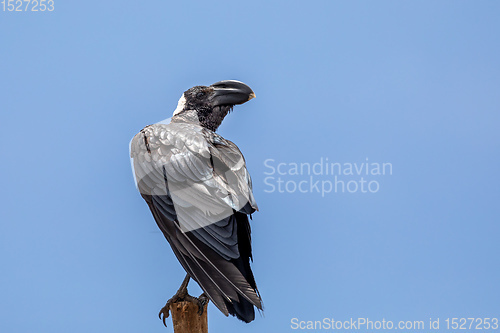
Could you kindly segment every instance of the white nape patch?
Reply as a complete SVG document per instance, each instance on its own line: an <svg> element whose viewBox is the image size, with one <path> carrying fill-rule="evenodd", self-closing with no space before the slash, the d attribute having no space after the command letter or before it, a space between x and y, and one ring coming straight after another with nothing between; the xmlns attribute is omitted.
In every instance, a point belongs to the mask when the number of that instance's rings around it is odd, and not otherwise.
<svg viewBox="0 0 500 333"><path fill-rule="evenodd" d="M174 110L173 115L174 116L178 114L183 110L185 106L186 100L183 94L179 100L178 103L177 108Z"/></svg>

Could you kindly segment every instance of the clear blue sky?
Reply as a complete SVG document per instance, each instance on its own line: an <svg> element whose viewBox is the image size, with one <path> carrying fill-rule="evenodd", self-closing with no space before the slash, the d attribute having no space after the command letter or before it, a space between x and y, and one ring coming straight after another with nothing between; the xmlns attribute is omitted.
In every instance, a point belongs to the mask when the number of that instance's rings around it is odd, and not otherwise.
<svg viewBox="0 0 500 333"><path fill-rule="evenodd" d="M133 184L128 153L129 140L144 126L170 117L182 92L194 85L207 85L223 79L239 79L252 87L258 98L234 109L220 128L220 134L238 144L246 158L260 210L253 218L254 270L266 311L249 325L224 316L211 304L209 308L210 332L293 332L290 319L313 320L367 317L372 320L425 320L452 317L500 317L499 167L500 78L499 3L495 1L206 1L202 2L132 1L56 1L54 13L0 12L0 125L2 190L0 196L0 332L173 332L157 319L158 311L176 290L185 275ZM339 163L392 163L392 174L364 176L380 185L376 193L317 193L307 182L334 182L334 175L292 175L289 169L291 163L317 164L321 159ZM270 184L279 178L291 188L303 180L302 191L270 192ZM271 174L267 164L288 163L280 169L285 175ZM360 175L338 175L337 181L360 181Z"/></svg>

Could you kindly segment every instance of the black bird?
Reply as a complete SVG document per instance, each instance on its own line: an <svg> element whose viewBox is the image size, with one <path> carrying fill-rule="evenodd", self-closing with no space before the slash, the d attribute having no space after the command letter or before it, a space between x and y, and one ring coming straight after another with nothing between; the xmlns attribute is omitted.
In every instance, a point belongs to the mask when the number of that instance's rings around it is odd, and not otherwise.
<svg viewBox="0 0 500 333"><path fill-rule="evenodd" d="M207 86L196 86L184 92L169 124L156 124L145 127L131 141L131 156L133 160L134 174L139 191L147 203L158 225L187 274L179 290L167 303L160 313L165 323L170 303L180 299L193 299L199 302L200 310L209 298L224 315L230 314L247 323L255 319L254 306L262 311L262 303L250 265L252 257L249 217L258 209L252 193L252 186L243 155L235 144L215 133L226 115L231 111L234 105L243 104L256 96L250 87L239 81L227 80ZM194 279L204 292L198 299L187 295L187 285L190 278Z"/></svg>

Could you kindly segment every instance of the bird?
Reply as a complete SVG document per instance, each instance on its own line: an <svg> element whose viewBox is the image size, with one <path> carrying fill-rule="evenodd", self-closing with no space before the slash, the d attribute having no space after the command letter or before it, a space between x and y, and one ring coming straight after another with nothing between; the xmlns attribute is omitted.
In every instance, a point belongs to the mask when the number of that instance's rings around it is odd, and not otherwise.
<svg viewBox="0 0 500 333"><path fill-rule="evenodd" d="M232 111L234 106L245 103L256 96L248 85L236 80L223 80L208 86L195 86L182 93L169 124L160 123L147 126L134 136L130 145L130 153L136 185L142 197L146 202L157 224L186 273L180 288L160 311L159 316L165 323L171 303L181 300L197 301L200 315L205 304L210 300L226 316L231 315L246 323L255 320L255 309L262 311L263 305L250 264L253 259L252 254L250 218L258 209L252 190L252 182L242 153L235 144L216 133L224 118ZM198 283L204 293L198 297L188 295L187 287L191 278Z"/></svg>

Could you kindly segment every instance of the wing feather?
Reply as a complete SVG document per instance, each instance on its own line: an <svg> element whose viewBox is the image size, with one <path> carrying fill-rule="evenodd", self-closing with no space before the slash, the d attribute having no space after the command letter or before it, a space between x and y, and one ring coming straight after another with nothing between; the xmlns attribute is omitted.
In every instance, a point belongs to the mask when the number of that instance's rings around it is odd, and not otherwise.
<svg viewBox="0 0 500 333"><path fill-rule="evenodd" d="M251 181L243 156L235 144L214 133L194 124L179 123L149 125L135 136L131 144L131 153L137 186L149 206L158 225L169 242L178 260L190 276L197 281L210 299L225 315L232 314L245 321L251 321L254 317L253 305L262 310L262 304L249 263L251 256L250 229L246 227L244 221L248 224L247 214L252 213L258 208L252 193Z"/></svg>

